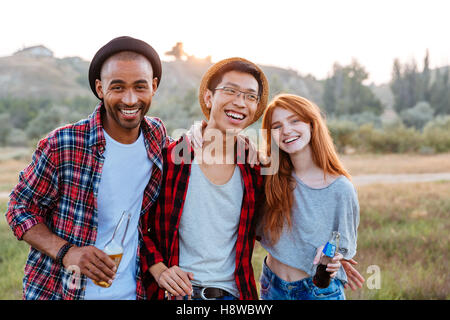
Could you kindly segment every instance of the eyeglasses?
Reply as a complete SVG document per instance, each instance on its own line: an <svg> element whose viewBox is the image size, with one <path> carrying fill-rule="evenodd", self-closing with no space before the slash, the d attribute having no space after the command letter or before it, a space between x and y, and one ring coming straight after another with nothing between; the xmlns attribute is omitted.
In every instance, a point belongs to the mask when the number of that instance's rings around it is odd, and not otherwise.
<svg viewBox="0 0 450 320"><path fill-rule="evenodd" d="M241 92L244 96L244 101L248 103L255 103L259 101L259 98L257 94L241 91L239 90L231 87L227 87L225 86L223 87L218 87L214 89L217 90L222 90L225 95L232 96L239 96L239 95Z"/></svg>

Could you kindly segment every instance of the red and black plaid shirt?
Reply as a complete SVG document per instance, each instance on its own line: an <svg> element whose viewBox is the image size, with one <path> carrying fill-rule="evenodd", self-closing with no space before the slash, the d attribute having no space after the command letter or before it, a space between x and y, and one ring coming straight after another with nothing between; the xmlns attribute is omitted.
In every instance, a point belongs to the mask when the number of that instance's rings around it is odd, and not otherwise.
<svg viewBox="0 0 450 320"><path fill-rule="evenodd" d="M104 159L103 154L106 143L103 133L101 118L103 106L100 102L95 111L88 119L56 129L39 142L31 163L20 173L19 182L11 193L6 218L16 237L20 240L27 231L38 223L45 223L54 234L77 246L95 245L98 224L97 211L97 197ZM71 276L70 272L56 263L53 259L31 247L25 270L23 282L23 299L83 299L87 278L83 274L77 282ZM159 193L162 174L161 152L166 144L166 130L160 119L145 117L141 124L148 157L153 164L152 174L144 192L141 214L148 211L149 206L155 201ZM137 260L137 299L145 299L145 291L142 285L138 253ZM139 237L139 251L142 246L142 238Z"/></svg>
<svg viewBox="0 0 450 320"><path fill-rule="evenodd" d="M159 287L148 269L153 265L162 262L169 267L179 264L179 225L188 188L191 164L194 157L194 153L186 138L182 137L177 141L171 143L163 152L163 174L161 190L158 199L141 219L144 245L141 250L142 273L148 299L164 299L164 290ZM256 221L255 210L263 189L263 181L259 167L252 168L247 164L243 164L246 158L246 154L243 148L237 148L237 164L241 172L244 184L244 194L242 203L236 248L235 281L242 300L258 299L256 287L251 260L254 246Z"/></svg>

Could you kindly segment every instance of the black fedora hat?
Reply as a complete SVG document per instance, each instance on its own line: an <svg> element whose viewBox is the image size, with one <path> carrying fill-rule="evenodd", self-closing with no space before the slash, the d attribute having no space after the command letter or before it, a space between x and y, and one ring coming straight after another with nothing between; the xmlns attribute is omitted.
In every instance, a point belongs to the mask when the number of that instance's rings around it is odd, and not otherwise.
<svg viewBox="0 0 450 320"><path fill-rule="evenodd" d="M144 41L127 36L122 36L113 39L98 50L91 62L89 68L89 75L88 73L90 87L96 97L100 99L97 94L95 84L96 79L100 79L100 73L103 63L111 56L122 51L132 51L141 54L149 60L152 66L153 72L153 77L157 77L157 86L160 82L162 73L162 68L161 61L157 52L148 44Z"/></svg>

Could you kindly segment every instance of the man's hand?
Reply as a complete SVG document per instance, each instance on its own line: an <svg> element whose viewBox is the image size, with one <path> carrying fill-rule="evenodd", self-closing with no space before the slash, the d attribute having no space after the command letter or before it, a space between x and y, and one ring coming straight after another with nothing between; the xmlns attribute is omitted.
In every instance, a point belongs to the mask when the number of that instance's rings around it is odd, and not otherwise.
<svg viewBox="0 0 450 320"><path fill-rule="evenodd" d="M67 268L72 265L77 265L80 269L81 273L93 280L98 282L103 281L111 284L116 274L117 268L113 260L104 252L93 246L78 247L74 246L69 249L69 250L63 259L63 264L65 268Z"/></svg>
<svg viewBox="0 0 450 320"><path fill-rule="evenodd" d="M363 284L365 281L364 277L351 265L357 265L358 263L354 260L353 259L347 260L343 259L345 260L342 260L342 265L347 275L348 281L344 286L346 290L349 286L353 292L354 291L358 288L362 288Z"/></svg>
<svg viewBox="0 0 450 320"><path fill-rule="evenodd" d="M164 289L168 291L172 296L189 296L189 299L192 294L193 290L191 282L194 278L193 273L184 271L177 266L171 266L173 267L163 269L159 274L156 274L155 279L159 286Z"/></svg>
<svg viewBox="0 0 450 320"><path fill-rule="evenodd" d="M94 280L108 282L113 280L116 270L115 264L109 256L102 251L92 246L80 247L72 246L63 258L63 265L67 268L72 265L78 266L83 274ZM45 254L53 259L56 259L57 253L67 241L57 236L43 223L39 223L31 228L24 234L23 239L34 248Z"/></svg>

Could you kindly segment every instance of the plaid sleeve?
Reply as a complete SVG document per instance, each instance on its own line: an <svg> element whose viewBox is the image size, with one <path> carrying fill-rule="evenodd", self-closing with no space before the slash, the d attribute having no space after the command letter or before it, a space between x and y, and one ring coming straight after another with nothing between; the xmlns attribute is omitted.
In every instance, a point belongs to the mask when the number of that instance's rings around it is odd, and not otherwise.
<svg viewBox="0 0 450 320"><path fill-rule="evenodd" d="M167 147L170 143L174 141L173 138L167 135L167 130L163 122L160 118L156 117L152 117L147 119L153 124L154 128L156 128L156 137L157 137L156 141L160 141L161 144L160 147L161 150Z"/></svg>
<svg viewBox="0 0 450 320"><path fill-rule="evenodd" d="M164 260L161 254L158 250L151 236L151 230L149 226L148 221L149 211L143 215L141 223L142 223L142 236L144 244L141 250L141 264L142 272L146 277L149 273L149 270L151 266L160 262L163 262Z"/></svg>
<svg viewBox="0 0 450 320"><path fill-rule="evenodd" d="M56 168L51 158L52 156L50 143L47 138L40 141L37 149L33 155L32 162L19 174L19 182L11 192L8 207L6 214L6 218L10 226L18 240L22 240L24 234L30 229L37 224L45 222L47 213L51 210L54 205L58 192L58 181Z"/></svg>

